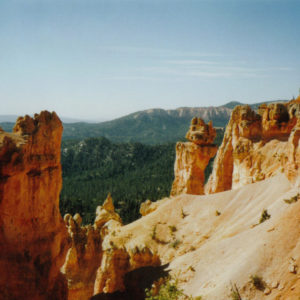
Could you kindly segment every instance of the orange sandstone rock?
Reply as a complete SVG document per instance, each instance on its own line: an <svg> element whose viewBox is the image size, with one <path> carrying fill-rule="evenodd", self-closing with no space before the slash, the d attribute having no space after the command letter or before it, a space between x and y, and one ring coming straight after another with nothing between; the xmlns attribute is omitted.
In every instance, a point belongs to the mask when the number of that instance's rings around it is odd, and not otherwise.
<svg viewBox="0 0 300 300"><path fill-rule="evenodd" d="M108 195L102 206L98 206L96 210L96 218L94 223L97 228L101 228L104 224L110 220L115 220L121 224L122 224L122 221L120 217L115 211L111 195L109 193Z"/></svg>
<svg viewBox="0 0 300 300"><path fill-rule="evenodd" d="M67 299L67 289L66 282L59 269L63 264L68 246L67 233L59 211L59 195L62 184L60 157L60 146L63 127L61 122L55 113L44 111L32 118L28 116L18 118L13 133L0 132L0 258L0 291L1 299Z"/></svg>
<svg viewBox="0 0 300 300"><path fill-rule="evenodd" d="M158 256L152 253L148 247L134 243L127 247L122 241L116 238L122 227L122 222L120 217L115 211L110 193L102 206L97 207L95 222L93 226L80 226L81 222L81 217L77 214L73 217L68 214L64 217L72 242L72 246L69 250L62 271L68 280L69 294L68 300L82 300L89 299L93 294L104 293L111 293L117 291L121 291L125 290L124 281L125 274L140 267L160 265L160 260Z"/></svg>
<svg viewBox="0 0 300 300"><path fill-rule="evenodd" d="M216 132L215 128L213 128L211 120L207 125L201 118L194 117L191 121L191 124L186 136L187 139L192 142L199 145L211 145L213 142L216 136Z"/></svg>
<svg viewBox="0 0 300 300"><path fill-rule="evenodd" d="M84 226L81 227L81 218L79 214L74 215L73 219L71 215L67 214L64 218L72 243L72 245L67 254L65 262L62 268L62 272L68 280L69 294L68 299L74 299L81 300L88 299L93 295L94 283L97 269L100 264L102 256L102 252L100 231L96 228L90 225Z"/></svg>
<svg viewBox="0 0 300 300"><path fill-rule="evenodd" d="M79 214L75 214L73 218L70 214L65 215L64 219L72 242L72 246L69 250L64 264L62 270L68 280L69 294L69 300L82 300L89 299L93 294L94 286L96 278L96 274L97 270L101 264L102 256L103 258L102 243L105 236L110 233L110 234L119 227L122 226L122 221L119 215L115 212L112 198L109 193L102 206L98 206L96 212L96 217L94 225L81 226L82 219Z"/></svg>
<svg viewBox="0 0 300 300"><path fill-rule="evenodd" d="M227 126L222 144L220 147L214 162L213 171L205 188L206 193L214 193L237 188L241 186L268 178L279 173L284 172L292 182L296 181L299 175L300 150L298 148L299 134L300 103L296 100L286 103L264 104L260 106L257 113L248 106L237 106L232 112L231 118Z"/></svg>
<svg viewBox="0 0 300 300"><path fill-rule="evenodd" d="M146 266L159 266L161 263L159 256L157 254L153 254L151 250L144 246L141 247L135 246L131 249L127 249L124 245L115 244L111 239L109 243L105 242L104 252L102 262L100 268L98 269L94 289L94 294L105 293L111 293L117 291L125 291L124 280L125 274L133 270Z"/></svg>
<svg viewBox="0 0 300 300"><path fill-rule="evenodd" d="M212 126L211 122L207 125L204 121L198 118L193 118L191 122L190 128L186 136L191 142L184 142L186 143L178 142L176 145L176 158L174 170L175 178L172 186L171 195L174 196L182 193L193 194L197 194L199 195L204 194L204 185L205 177L204 173L205 169L208 164L210 159L215 156L217 150L217 146L212 144L213 141L216 135L216 131Z"/></svg>

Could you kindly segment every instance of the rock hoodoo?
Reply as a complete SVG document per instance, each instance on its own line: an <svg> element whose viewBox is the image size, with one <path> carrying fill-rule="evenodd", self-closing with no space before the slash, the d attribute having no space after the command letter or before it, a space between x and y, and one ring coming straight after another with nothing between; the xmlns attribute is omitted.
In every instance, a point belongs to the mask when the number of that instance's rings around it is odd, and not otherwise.
<svg viewBox="0 0 300 300"><path fill-rule="evenodd" d="M115 237L120 233L122 226L122 220L115 211L110 193L102 206L98 206L96 210L96 218L93 225L81 226L81 218L78 213L73 217L68 214L64 217L73 246L69 250L62 271L68 280L69 294L69 300L84 300L88 299L95 294L104 293L112 293L116 291L121 291L125 290L124 281L125 274L133 270L146 266L156 266L160 265L160 260L158 256L152 253L150 249L144 245L136 243L127 246Z"/></svg>
<svg viewBox="0 0 300 300"><path fill-rule="evenodd" d="M107 235L109 230L112 232L122 226L122 222L120 217L115 211L111 195L109 194L104 202L102 206L98 206L96 212L96 217L94 225L81 226L82 219L78 213L72 217L69 213L64 216L65 223L68 229L68 232L72 242L72 245L68 252L62 271L65 275L68 281L69 293L69 299L89 299L93 294L97 271L100 266L103 255L102 246L103 239Z"/></svg>
<svg viewBox="0 0 300 300"><path fill-rule="evenodd" d="M213 144L213 142L216 136L216 131L212 126L211 121L207 124L201 119L196 117L192 119L189 130L186 135L186 138L191 142L178 142L176 145L176 158L174 171L175 177L172 188L171 193L172 196L183 193L200 195L204 193L204 185L205 177L204 172L211 158L214 157L217 151L217 146Z"/></svg>
<svg viewBox="0 0 300 300"><path fill-rule="evenodd" d="M69 213L64 218L72 244L67 254L65 263L62 268L62 271L65 275L68 281L69 294L68 299L88 299L93 295L94 283L96 276L96 271L100 264L102 256L102 252L100 231L95 227L91 225L81 226L81 218L79 214L75 214L73 218Z"/></svg>
<svg viewBox="0 0 300 300"><path fill-rule="evenodd" d="M55 113L44 111L32 118L28 116L18 118L12 133L0 132L0 258L0 289L1 299L67 299L67 288L66 281L60 272L60 268L63 264L68 246L67 232L59 211L59 195L62 184L60 157L60 146L63 127L61 122Z"/></svg>
<svg viewBox="0 0 300 300"><path fill-rule="evenodd" d="M283 172L293 182L297 181L299 177L300 148L298 147L300 134L300 98L286 103L274 103L268 105L264 104L260 106L257 113L248 106L237 106L233 111L225 132L224 138L216 157L214 163L213 171L205 188L206 193L214 193L237 188L246 184L253 183Z"/></svg>

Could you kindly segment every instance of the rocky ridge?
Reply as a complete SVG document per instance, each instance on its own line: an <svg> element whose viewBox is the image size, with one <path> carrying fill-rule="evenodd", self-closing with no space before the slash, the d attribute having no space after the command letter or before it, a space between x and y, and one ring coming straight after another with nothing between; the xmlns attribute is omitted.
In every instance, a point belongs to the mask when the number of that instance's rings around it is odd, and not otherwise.
<svg viewBox="0 0 300 300"><path fill-rule="evenodd" d="M225 132L224 138L214 162L213 171L205 188L206 193L214 193L237 188L247 184L256 182L283 172L293 183L299 180L299 170L300 150L298 146L299 141L300 119L300 97L285 104L279 103L266 105L262 104L259 108L257 113L248 106L237 106L233 111L229 122Z"/></svg>

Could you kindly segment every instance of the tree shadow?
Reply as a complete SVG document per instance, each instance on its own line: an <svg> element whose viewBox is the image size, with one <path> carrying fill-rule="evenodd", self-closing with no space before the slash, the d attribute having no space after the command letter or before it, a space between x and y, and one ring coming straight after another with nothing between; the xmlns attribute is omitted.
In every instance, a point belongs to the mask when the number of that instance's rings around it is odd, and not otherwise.
<svg viewBox="0 0 300 300"><path fill-rule="evenodd" d="M125 275L124 282L126 289L123 293L119 291L112 293L104 293L98 294L90 298L90 300L133 300L131 299L138 300L144 300L146 295L145 294L145 289L150 289L153 283L159 279L159 278L168 276L168 271L166 271L169 264L164 265L155 267L151 266L143 267L129 272Z"/></svg>

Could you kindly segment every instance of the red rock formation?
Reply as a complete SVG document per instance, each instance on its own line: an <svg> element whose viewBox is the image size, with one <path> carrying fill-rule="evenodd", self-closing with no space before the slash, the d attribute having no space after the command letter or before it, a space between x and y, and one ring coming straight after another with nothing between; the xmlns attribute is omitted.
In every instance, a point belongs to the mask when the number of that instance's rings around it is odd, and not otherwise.
<svg viewBox="0 0 300 300"><path fill-rule="evenodd" d="M68 299L83 299L81 300L89 299L93 294L94 284L96 276L96 272L101 262L102 257L101 236L99 230L91 225L83 226L81 228L81 217L77 213L73 219L71 215L67 214L64 219L68 228L69 234L72 241L72 245L67 254L65 263L62 268L62 271L68 280L69 294Z"/></svg>
<svg viewBox="0 0 300 300"><path fill-rule="evenodd" d="M207 125L202 119L195 117L191 120L191 124L189 130L186 135L186 138L190 141L198 145L211 145L213 142L216 136L216 130L213 128L211 120Z"/></svg>
<svg viewBox="0 0 300 300"><path fill-rule="evenodd" d="M184 142L186 143L178 142L176 145L176 158L174 171L175 177L172 188L171 193L172 196L183 193L200 195L204 193L204 185L205 177L204 172L211 158L214 157L217 151L217 146L212 144L213 141L216 135L216 130L212 127L212 123L207 124L199 118L192 118L191 125L186 137L192 142Z"/></svg>
<svg viewBox="0 0 300 300"><path fill-rule="evenodd" d="M121 291L125 290L124 281L125 274L131 271L144 266L155 266L160 265L160 260L158 256L153 254L150 249L144 246L132 245L132 248L127 249L125 245L113 239L120 232L122 225L122 220L115 211L110 193L102 206L98 206L96 212L96 218L93 226L81 226L81 219L78 213L73 218L69 214L64 217L72 242L72 246L69 250L62 271L68 280L69 294L68 300L85 300L90 298L93 294L104 293L111 293L117 291Z"/></svg>
<svg viewBox="0 0 300 300"><path fill-rule="evenodd" d="M108 247L104 249L103 259L100 267L97 272L97 275L94 288L94 294L103 293L111 293L117 291L125 291L124 280L125 274L133 270L146 266L159 266L161 263L158 255L152 253L150 249L146 247L138 248L140 247L135 247L132 249L128 249L123 245L117 245L110 243Z"/></svg>
<svg viewBox="0 0 300 300"><path fill-rule="evenodd" d="M114 230L122 225L121 219L115 211L110 193L102 206L98 206L96 212L96 217L94 225L81 226L81 218L79 214L76 214L73 219L68 213L64 218L72 242L72 246L69 250L62 271L68 280L69 294L69 299L83 300L88 299L93 295L97 269L99 268L103 256L102 245L103 238L108 234L108 226L111 231L114 226Z"/></svg>
<svg viewBox="0 0 300 300"><path fill-rule="evenodd" d="M0 258L0 299L67 299L67 289L66 282L59 270L64 261L68 244L66 230L59 211L59 195L62 183L60 159L60 146L63 127L56 114L44 111L32 118L28 116L18 119L12 133L0 132Z"/></svg>
<svg viewBox="0 0 300 300"><path fill-rule="evenodd" d="M298 179L299 171L300 151L298 147L299 136L300 98L285 104L278 103L267 105L264 104L260 106L257 113L248 106L237 106L233 111L225 132L224 138L215 159L213 171L205 188L206 193L214 193L232 189L270 177L278 173L283 172L287 175L290 180L294 182Z"/></svg>

